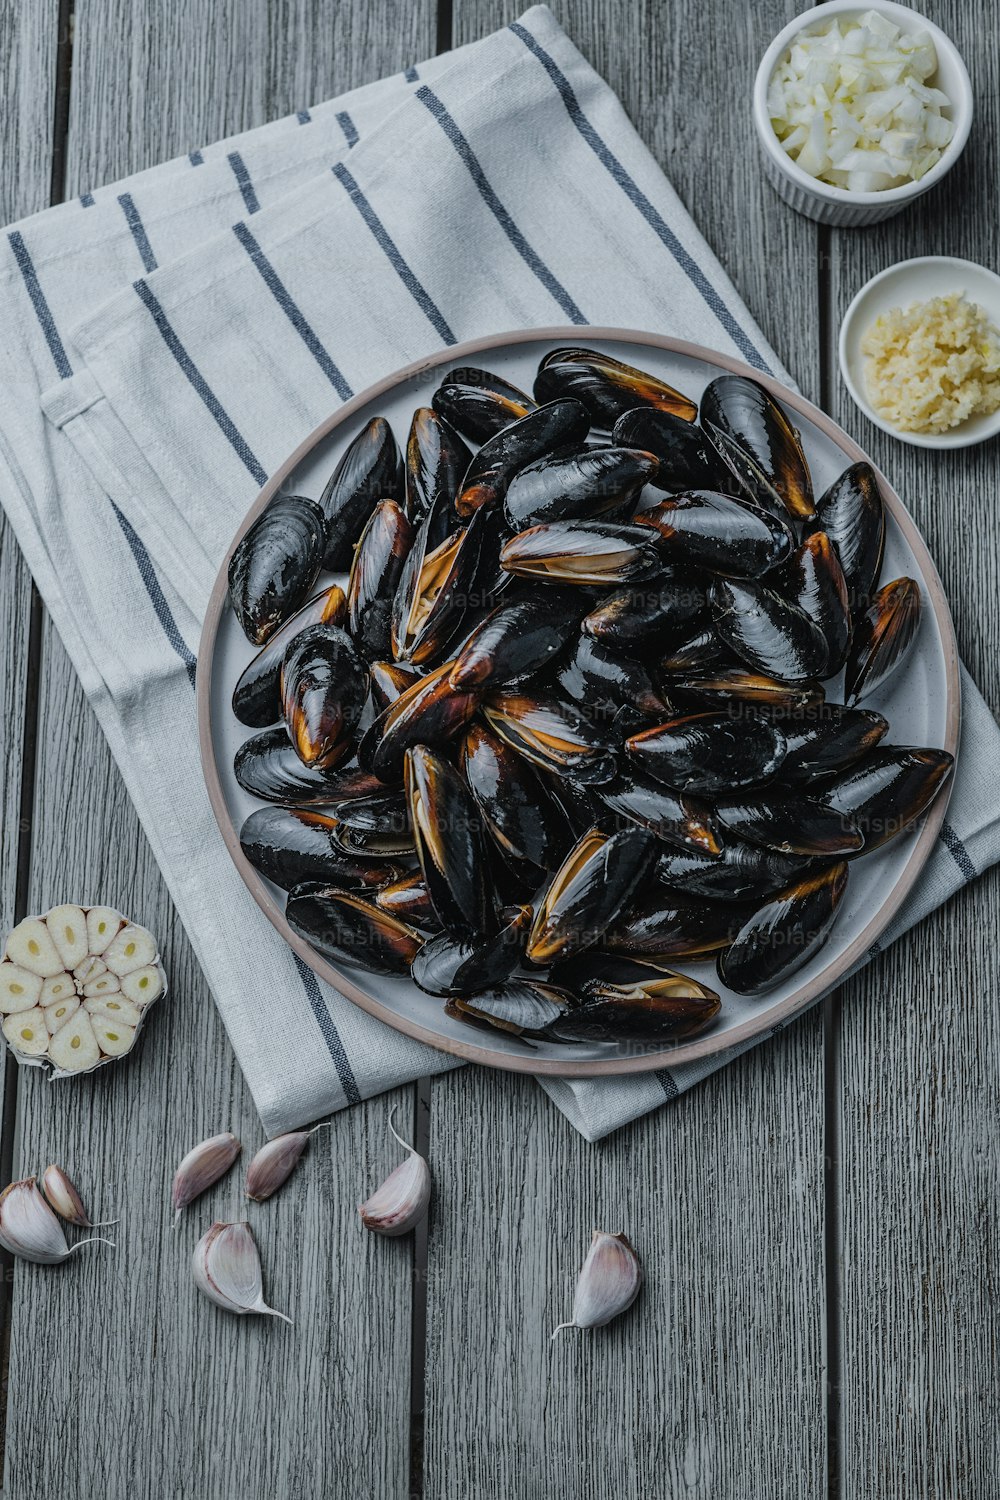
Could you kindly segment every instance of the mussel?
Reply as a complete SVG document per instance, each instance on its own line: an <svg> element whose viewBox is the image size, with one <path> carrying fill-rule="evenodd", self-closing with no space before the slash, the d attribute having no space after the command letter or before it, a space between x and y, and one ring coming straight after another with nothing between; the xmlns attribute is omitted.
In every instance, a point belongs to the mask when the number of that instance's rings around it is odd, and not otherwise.
<svg viewBox="0 0 1000 1500"><path fill-rule="evenodd" d="M611 650L637 654L656 649L675 639L706 607L707 599L705 584L698 576L665 566L660 568L648 581L622 589L604 597L583 619L581 629Z"/></svg>
<svg viewBox="0 0 1000 1500"><path fill-rule="evenodd" d="M813 797L801 795L777 795L748 801L732 800L715 802L713 811L721 827L747 842L778 853L827 858L857 854L864 848L864 836L855 821L848 815Z"/></svg>
<svg viewBox="0 0 1000 1500"><path fill-rule="evenodd" d="M877 748L855 765L834 778L818 783L823 800L840 812L851 816L864 835L866 854L879 848L911 827L930 805L953 769L954 757L944 750L893 746Z"/></svg>
<svg viewBox="0 0 1000 1500"><path fill-rule="evenodd" d="M323 813L282 807L267 807L256 810L245 821L240 830L240 844L246 858L268 879L287 890L304 882L324 882L339 889L360 892L373 892L389 878L402 873L383 861L354 856L345 852L334 838L337 819Z"/></svg>
<svg viewBox="0 0 1000 1500"><path fill-rule="evenodd" d="M362 533L351 565L347 591L348 613L348 629L359 650L370 660L388 656L391 645L391 621L394 598L401 574L414 539L413 529L405 514L395 501L386 498L377 504Z"/></svg>
<svg viewBox="0 0 1000 1500"><path fill-rule="evenodd" d="M607 835L595 829L583 836L567 855L543 895L527 940L527 959L541 966L564 960L596 944L654 866L656 858L656 841L648 832L634 829Z"/></svg>
<svg viewBox="0 0 1000 1500"><path fill-rule="evenodd" d="M622 507L633 508L643 486L653 480L659 469L659 462L652 454L627 447L606 447L582 451L566 457L544 459L518 471L508 485L504 502L505 513L512 528L516 530L541 522L593 518Z"/></svg>
<svg viewBox="0 0 1000 1500"><path fill-rule="evenodd" d="M327 533L322 512L316 502L301 496L281 494L275 496L233 549L228 568L229 595L235 613L248 640L260 647L303 604L321 569Z"/></svg>
<svg viewBox="0 0 1000 1500"><path fill-rule="evenodd" d="M360 765L388 783L398 781L403 769L405 751L416 744L441 745L457 733L476 711L478 699L476 694L459 692L451 688L449 678L454 662L447 661L417 680L377 716L362 736L357 752Z"/></svg>
<svg viewBox="0 0 1000 1500"><path fill-rule="evenodd" d="M828 655L827 642L821 628L800 609L774 590L756 582L721 578L712 585L711 596L714 628L725 646L754 670L790 684L806 683L824 676Z"/></svg>
<svg viewBox="0 0 1000 1500"><path fill-rule="evenodd" d="M294 638L285 653L281 673L282 710L290 739L304 765L328 770L344 760L353 747L352 737L367 699L368 678L364 663L346 632L336 625L311 625Z"/></svg>
<svg viewBox="0 0 1000 1500"><path fill-rule="evenodd" d="M543 581L598 586L651 578L662 566L652 537L645 527L597 521L564 521L537 525L517 534L505 543L500 552L501 567L509 572Z"/></svg>
<svg viewBox="0 0 1000 1500"><path fill-rule="evenodd" d="M625 413L635 408L644 407L667 412L691 422L698 413L694 402L661 380L637 368L594 350L581 347L565 347L553 350L542 359L533 388L535 398L541 403L572 396L583 404L595 426L610 430Z"/></svg>
<svg viewBox="0 0 1000 1500"><path fill-rule="evenodd" d="M455 527L458 519L455 504L460 485L473 457L462 440L436 409L421 407L414 412L407 442L405 467L406 515L414 526L427 523L430 548L437 546Z"/></svg>
<svg viewBox="0 0 1000 1500"><path fill-rule="evenodd" d="M539 407L504 428L483 444L464 477L456 502L459 516L467 517L484 505L493 506L503 500L509 483L517 472L538 460L572 452L580 448L589 433L590 420L584 407L577 400L561 399Z"/></svg>
<svg viewBox="0 0 1000 1500"><path fill-rule="evenodd" d="M792 549L792 537L788 526L779 518L749 504L709 491L689 491L665 500L635 516L634 524L653 529L659 538L659 550L666 561L701 567L731 578L757 578L788 557Z"/></svg>
<svg viewBox="0 0 1000 1500"><path fill-rule="evenodd" d="M540 696L511 691L494 694L483 703L483 713L496 734L519 753L543 769L571 774L576 780L589 784L609 781L615 772L614 735L605 727L598 727L589 716L551 694Z"/></svg>
<svg viewBox="0 0 1000 1500"><path fill-rule="evenodd" d="M557 868L570 840L570 832L564 816L531 763L478 720L473 720L465 734L460 752L459 765L478 806L488 831L508 858L521 864L529 864L537 874L535 885L540 884L545 871Z"/></svg>
<svg viewBox="0 0 1000 1500"><path fill-rule="evenodd" d="M456 769L428 747L419 744L407 751L405 762L405 785L418 858L434 909L446 930L455 935L483 939L496 931L496 907L482 822L472 794Z"/></svg>
<svg viewBox="0 0 1000 1500"><path fill-rule="evenodd" d="M380 909L425 932L435 933L441 930L441 924L433 905L428 888L421 872L417 870L401 874L381 885L374 896L375 902Z"/></svg>
<svg viewBox="0 0 1000 1500"><path fill-rule="evenodd" d="M747 920L729 947L718 959L718 971L721 982L739 994L757 994L775 987L810 960L826 940L847 886L848 866L840 862L819 871L811 873L778 893Z"/></svg>
<svg viewBox="0 0 1000 1500"><path fill-rule="evenodd" d="M575 634L582 604L575 590L560 592L552 590L533 596L523 595L501 603L476 626L457 649L450 679L452 687L464 691L495 689L544 669L568 643Z"/></svg>
<svg viewBox="0 0 1000 1500"><path fill-rule="evenodd" d="M598 1040L627 1040L644 1042L679 1041L702 1034L713 1022L721 1010L721 999L717 993L689 976L673 973L649 980L625 984L596 979L585 985L579 1002L547 1026L546 1037L561 1041Z"/></svg>
<svg viewBox="0 0 1000 1500"><path fill-rule="evenodd" d="M661 964L683 957L694 959L713 955L727 947L746 919L748 908L733 903L689 898L674 893L667 899L663 890L654 889L638 895L627 915L615 921L602 936L601 945L606 953L649 963Z"/></svg>
<svg viewBox="0 0 1000 1500"><path fill-rule="evenodd" d="M337 807L337 825L333 832L334 841L348 852L364 854L373 859L413 855L414 844L404 790L384 787L372 795L353 799Z"/></svg>
<svg viewBox="0 0 1000 1500"><path fill-rule="evenodd" d="M661 672L666 675L667 683L674 674L683 677L712 668L736 665L735 660L716 633L709 620L692 634L672 644L660 663Z"/></svg>
<svg viewBox="0 0 1000 1500"><path fill-rule="evenodd" d="M692 796L675 792L630 770L619 772L613 781L595 789L605 806L622 819L645 828L667 843L716 855L720 850L719 836L710 809Z"/></svg>
<svg viewBox="0 0 1000 1500"><path fill-rule="evenodd" d="M689 849L675 849L662 854L657 869L658 878L673 890L689 896L732 902L760 900L801 877L816 864L800 856L784 855L731 839L723 845L718 856L714 857Z"/></svg>
<svg viewBox="0 0 1000 1500"><path fill-rule="evenodd" d="M357 537L379 499L392 499L402 504L405 496L401 455L389 424L383 417L375 417L368 422L350 443L342 455L321 495L320 506L326 521L327 538L324 565L330 571L345 571L349 566Z"/></svg>
<svg viewBox="0 0 1000 1500"><path fill-rule="evenodd" d="M554 985L515 976L501 987L470 996L453 998L445 1005L445 1013L452 1017L489 1029L499 1030L518 1037L539 1038L547 1035L546 1029L570 1009L573 998Z"/></svg>
<svg viewBox="0 0 1000 1500"><path fill-rule="evenodd" d="M347 601L343 590L337 585L332 585L311 598L273 634L240 675L233 693L232 706L236 718L247 726L261 728L274 724L281 716L280 675L285 650L294 637L308 625L323 623L343 626L347 617Z"/></svg>
<svg viewBox="0 0 1000 1500"><path fill-rule="evenodd" d="M424 940L420 932L360 896L321 882L310 882L295 887L289 894L286 906L286 918L291 929L322 954L377 973L407 974Z"/></svg>
<svg viewBox="0 0 1000 1500"><path fill-rule="evenodd" d="M869 607L857 622L845 672L845 698L855 703L877 689L904 661L916 638L922 611L920 588L912 578L903 577L881 587Z"/></svg>
<svg viewBox="0 0 1000 1500"><path fill-rule="evenodd" d="M316 766L307 766L299 757L289 738L286 727L282 724L261 732L244 741L237 751L234 760L234 774L239 785L251 795L276 804L303 806L329 804L331 800L331 776Z"/></svg>
<svg viewBox="0 0 1000 1500"><path fill-rule="evenodd" d="M585 707L598 722L611 722L622 709L629 709L642 716L663 715L671 710L656 688L646 668L637 660L610 650L601 642L582 633L553 671L553 679L566 699Z"/></svg>
<svg viewBox="0 0 1000 1500"><path fill-rule="evenodd" d="M393 657L420 665L430 664L458 634L467 611L476 603L488 603L497 575L496 553L503 521L499 513L485 510L474 515L466 528L456 530L432 549L427 524L420 528L404 565L392 607L391 638Z"/></svg>
<svg viewBox="0 0 1000 1500"><path fill-rule="evenodd" d="M531 906L524 906L506 914L508 918L497 933L487 938L460 936L447 932L429 938L416 956L410 974L417 986L432 995L446 997L473 995L502 984L512 973L521 959L532 914Z"/></svg>
<svg viewBox="0 0 1000 1500"><path fill-rule="evenodd" d="M762 384L746 376L727 374L710 381L703 394L700 407L700 421L713 440L724 439L718 446L724 456L742 457L744 463L740 477L746 476L749 498L761 501L762 481L794 519L811 518L815 512L810 474L799 437L782 409ZM755 481L751 492L749 474Z"/></svg>
<svg viewBox="0 0 1000 1500"><path fill-rule="evenodd" d="M772 778L779 769L787 749L784 736L776 725L749 711L742 716L707 713L679 716L628 738L625 749L637 765L668 786L681 790L717 793L739 787L760 786Z"/></svg>
<svg viewBox="0 0 1000 1500"><path fill-rule="evenodd" d="M379 714L402 695L405 691L419 681L423 675L419 669L395 662L385 661L373 661L369 667L370 692L375 711Z"/></svg>
<svg viewBox="0 0 1000 1500"><path fill-rule="evenodd" d="M741 663L729 666L724 663L715 667L674 673L663 680L671 697L694 701L708 709L746 705L798 712L822 705L826 699L822 683L791 684L750 668Z"/></svg>
<svg viewBox="0 0 1000 1500"><path fill-rule="evenodd" d="M785 566L783 584L790 599L821 631L827 648L825 665L820 675L825 678L835 676L844 666L851 637L851 617L847 585L836 550L825 532L812 532L792 555Z"/></svg>
<svg viewBox="0 0 1000 1500"><path fill-rule="evenodd" d="M432 399L433 408L473 442L482 443L535 408L534 400L509 382L487 371L474 367L459 367L447 372Z"/></svg>
<svg viewBox="0 0 1000 1500"><path fill-rule="evenodd" d="M650 452L659 460L658 472L648 481L657 489L672 493L694 490L720 491L728 471L703 430L691 421L668 412L647 407L639 407L626 411L616 422L612 434L613 443Z"/></svg>
<svg viewBox="0 0 1000 1500"><path fill-rule="evenodd" d="M851 466L831 485L818 502L814 527L826 533L836 548L847 585L851 613L853 619L866 609L881 568L885 534L885 511L876 475L868 463L861 461Z"/></svg>
<svg viewBox="0 0 1000 1500"><path fill-rule="evenodd" d="M871 711L824 703L790 713L774 710L774 720L785 736L787 753L782 765L782 778L787 779L807 779L834 773L854 763L877 745L889 728L885 717Z"/></svg>

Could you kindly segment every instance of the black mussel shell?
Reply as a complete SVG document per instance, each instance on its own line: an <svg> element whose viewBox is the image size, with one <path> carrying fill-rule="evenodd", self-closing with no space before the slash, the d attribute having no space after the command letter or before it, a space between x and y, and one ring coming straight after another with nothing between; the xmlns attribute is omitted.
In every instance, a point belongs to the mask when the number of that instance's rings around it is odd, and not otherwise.
<svg viewBox="0 0 1000 1500"><path fill-rule="evenodd" d="M414 413L407 441L405 466L406 478L406 515L414 526L428 523L431 549L459 524L455 503L460 486L473 457L459 435L435 409L420 406Z"/></svg>
<svg viewBox="0 0 1000 1500"><path fill-rule="evenodd" d="M645 667L637 660L610 650L601 642L581 633L567 655L556 667L553 677L566 699L587 708L597 721L611 723L621 708L628 708L643 716L662 715L670 712L669 706L656 689Z"/></svg>
<svg viewBox="0 0 1000 1500"><path fill-rule="evenodd" d="M617 421L612 433L612 442L650 452L659 460L659 471L648 481L657 489L672 493L694 490L719 491L728 473L703 430L691 421L665 411L640 407L628 411Z"/></svg>
<svg viewBox="0 0 1000 1500"><path fill-rule="evenodd" d="M376 905L382 910L408 924L424 931L434 933L441 930L441 924L433 905L428 888L421 872L417 870L402 874L380 886L374 897ZM385 864L380 864L381 869L386 870Z"/></svg>
<svg viewBox="0 0 1000 1500"><path fill-rule="evenodd" d="M835 778L818 783L818 793L830 806L853 818L865 836L865 854L874 851L911 827L930 805L953 769L954 757L944 750L893 746L876 749L856 765Z"/></svg>
<svg viewBox="0 0 1000 1500"><path fill-rule="evenodd" d="M327 539L324 566L331 571L344 571L349 567L357 538L378 501L387 498L403 504L405 495L402 460L396 441L388 422L383 417L375 417L355 436L341 456L321 496L320 505L326 521Z"/></svg>
<svg viewBox="0 0 1000 1500"><path fill-rule="evenodd" d="M717 578L710 594L714 626L723 643L752 669L791 684L803 684L825 675L828 653L826 640L819 626L800 609L774 590L755 582Z"/></svg>
<svg viewBox="0 0 1000 1500"><path fill-rule="evenodd" d="M785 521L757 507L711 491L690 491L665 500L635 516L635 524L651 528L659 538L659 551L668 562L698 566L732 578L756 578L782 562L792 551L792 535Z"/></svg>
<svg viewBox="0 0 1000 1500"><path fill-rule="evenodd" d="M602 826L603 815L608 811L599 797L597 786L571 779L569 774L557 767L550 765L541 769L541 779L551 798L561 812L572 835L561 852L559 863L569 845L595 826ZM614 820L609 818L609 824Z"/></svg>
<svg viewBox="0 0 1000 1500"><path fill-rule="evenodd" d="M527 957L531 963L546 965L567 959L599 942L607 927L619 917L645 877L653 870L657 856L656 840L647 831L632 829L609 835L594 830L584 835L567 855L543 895L528 938Z"/></svg>
<svg viewBox="0 0 1000 1500"><path fill-rule="evenodd" d="M885 534L885 510L876 474L868 463L861 461L851 466L831 485L818 502L815 528L825 532L836 548L846 580L852 618L856 618L867 607L881 568Z"/></svg>
<svg viewBox="0 0 1000 1500"><path fill-rule="evenodd" d="M305 765L328 770L345 758L352 747L352 735L360 719L368 694L368 673L350 637L340 627L322 624L310 626L296 636L286 650L281 673L282 709L288 733L295 750Z"/></svg>
<svg viewBox="0 0 1000 1500"><path fill-rule="evenodd" d="M608 447L582 451L567 457L541 460L519 471L508 484L504 506L509 525L515 530L543 522L596 517L623 506L633 507L643 486L653 480L659 468L658 461L652 454L626 447Z"/></svg>
<svg viewBox="0 0 1000 1500"><path fill-rule="evenodd" d="M864 847L864 837L857 825L849 815L835 809L814 797L794 795L769 797L764 799L720 801L712 809L722 827L746 842L781 853L820 858L842 857L859 853Z"/></svg>
<svg viewBox="0 0 1000 1500"><path fill-rule="evenodd" d="M444 928L454 935L482 938L496 931L496 905L483 826L476 803L466 783L455 768L424 744L408 749L405 761L405 781L411 821L420 866L435 910Z"/></svg>
<svg viewBox="0 0 1000 1500"><path fill-rule="evenodd" d="M828 937L847 885L848 869L846 863L840 862L820 871L811 873L778 893L748 919L718 962L719 977L723 984L740 994L758 994L774 988L812 958Z"/></svg>
<svg viewBox="0 0 1000 1500"><path fill-rule="evenodd" d="M380 861L350 856L338 845L334 837L337 819L321 813L282 807L266 807L253 812L245 821L240 831L240 844L246 858L268 879L287 890L304 882L322 881L340 889L359 892L374 892L388 877L400 873Z"/></svg>
<svg viewBox="0 0 1000 1500"><path fill-rule="evenodd" d="M464 691L494 689L544 669L569 642L577 630L580 608L575 591L567 590L560 594L549 590L503 602L478 624L457 650L450 680L452 686Z"/></svg>
<svg viewBox="0 0 1000 1500"><path fill-rule="evenodd" d="M716 378L705 388L700 405L700 420L710 433L719 432L732 441L761 472L794 519L809 519L815 512L810 474L799 437L781 407L760 383L746 376L727 374Z"/></svg>
<svg viewBox="0 0 1000 1500"><path fill-rule="evenodd" d="M250 794L269 802L288 805L318 805L331 803L331 775L316 767L309 767L302 762L290 740L285 726L281 724L252 736L241 745L234 758L234 774L239 785Z"/></svg>
<svg viewBox="0 0 1000 1500"><path fill-rule="evenodd" d="M698 414L695 403L669 385L648 373L600 352L585 348L569 347L552 350L541 362L532 391L539 402L573 396L585 406L595 426L610 430L625 413L635 408L644 407L667 412L690 421Z"/></svg>
<svg viewBox="0 0 1000 1500"><path fill-rule="evenodd" d="M668 680L664 685L668 688L670 674L684 675L723 665L734 665L734 659L720 639L709 621L687 638L673 643L660 663L661 672L667 675Z"/></svg>
<svg viewBox="0 0 1000 1500"><path fill-rule="evenodd" d="M355 763L341 766L325 775L326 796L324 800L336 809L338 814L344 804L386 795L388 788L378 779Z"/></svg>
<svg viewBox="0 0 1000 1500"><path fill-rule="evenodd" d="M435 660L459 632L468 610L489 602L498 571L496 559L503 523L499 512L483 511L474 515L466 528L456 530L436 547L430 548L427 524L419 530L401 574L392 609L391 639L394 658L425 666Z"/></svg>
<svg viewBox="0 0 1000 1500"><path fill-rule="evenodd" d="M373 705L379 714L417 682L421 680L422 674L419 669L399 663L387 661L373 661L369 667L370 688Z"/></svg>
<svg viewBox="0 0 1000 1500"><path fill-rule="evenodd" d="M881 587L869 607L857 622L845 673L845 697L855 703L877 689L903 662L915 641L922 613L922 600L919 586L912 578L903 577Z"/></svg>
<svg viewBox="0 0 1000 1500"><path fill-rule="evenodd" d="M707 600L704 582L697 575L662 566L648 581L615 592L607 596L583 618L581 629L609 649L630 653L655 649L669 642L704 610Z"/></svg>
<svg viewBox="0 0 1000 1500"><path fill-rule="evenodd" d="M322 512L316 502L301 496L279 494L271 501L234 548L228 567L229 596L235 613L248 640L262 646L289 617L302 606L315 582L322 564L326 533Z"/></svg>
<svg viewBox="0 0 1000 1500"><path fill-rule="evenodd" d="M286 918L291 929L324 956L349 963L377 973L407 974L424 940L420 932L359 896L322 883L305 883L294 888L289 894L286 906Z"/></svg>
<svg viewBox="0 0 1000 1500"><path fill-rule="evenodd" d="M534 400L509 382L485 370L474 367L459 367L447 372L432 399L433 407L464 435L477 443L484 443L491 437L535 408Z"/></svg>
<svg viewBox="0 0 1000 1500"><path fill-rule="evenodd" d="M731 667L723 664L715 668L672 674L665 682L671 695L695 702L711 710L742 705L799 711L822 705L825 699L824 689L819 682L792 685L737 663Z"/></svg>
<svg viewBox="0 0 1000 1500"><path fill-rule="evenodd" d="M488 938L472 938L443 933L428 940L415 959L410 976L419 988L432 995L444 997L466 996L502 985L520 962L532 913L530 905L516 909L497 934Z"/></svg>
<svg viewBox="0 0 1000 1500"><path fill-rule="evenodd" d="M347 615L347 601L343 590L337 585L333 585L314 596L275 632L242 672L233 693L232 704L234 714L242 724L262 729L281 719L280 675L284 652L296 635L307 626L319 623L344 625Z"/></svg>
<svg viewBox="0 0 1000 1500"><path fill-rule="evenodd" d="M472 716L478 704L478 695L459 692L451 688L449 678L454 663L448 660L419 679L378 715L361 738L357 752L360 765L387 783L397 781L402 774L405 751L415 745L441 745L458 732Z"/></svg>
<svg viewBox="0 0 1000 1500"><path fill-rule="evenodd" d="M391 646L391 616L396 589L414 538L413 528L403 511L395 501L387 499L377 504L360 537L351 567L347 590L348 612L348 629L362 654L369 660L388 656Z"/></svg>
<svg viewBox="0 0 1000 1500"><path fill-rule="evenodd" d="M784 855L730 839L716 858L691 850L672 850L662 855L657 870L658 878L674 891L694 897L736 902L759 900L801 878L816 864L799 856Z"/></svg>
<svg viewBox="0 0 1000 1500"><path fill-rule="evenodd" d="M359 835L370 834L403 836L409 833L409 814L406 796L402 788L390 788L382 785L369 795L355 798L341 804L337 808L338 826L340 830L348 829Z"/></svg>
<svg viewBox="0 0 1000 1500"><path fill-rule="evenodd" d="M626 740L626 750L636 764L655 778L676 789L713 793L766 783L778 772L786 752L786 743L780 728L749 711L741 715L704 713L680 716L635 735Z"/></svg>
<svg viewBox="0 0 1000 1500"><path fill-rule="evenodd" d="M823 671L817 674L824 678L835 676L844 666L851 637L851 616L846 580L835 548L826 533L817 531L808 536L792 555L784 569L783 588L791 600L819 627L827 646L827 659Z"/></svg>
<svg viewBox="0 0 1000 1500"><path fill-rule="evenodd" d="M589 432L590 420L584 407L575 399L553 401L532 411L503 429L483 444L464 477L455 505L460 516L467 517L483 506L494 506L503 500L509 483L517 472L538 460L573 452L581 447Z"/></svg>
<svg viewBox="0 0 1000 1500"><path fill-rule="evenodd" d="M587 785L608 781L615 773L614 745L616 737L609 727L597 725L575 705L569 704L549 693L539 696L513 691L496 693L484 702L483 711L494 732L519 753L545 770L565 773Z"/></svg>
<svg viewBox="0 0 1000 1500"><path fill-rule="evenodd" d="M534 885L540 884L545 871L557 869L571 840L571 831L564 815L550 795L542 779L529 762L482 723L474 719L466 732L462 745L459 763L488 830L507 857L519 865L527 864L536 874Z"/></svg>
<svg viewBox="0 0 1000 1500"><path fill-rule="evenodd" d="M510 980L500 988L484 991L475 995L449 1000L445 1007L445 1014L485 1029L500 1030L518 1037L542 1037L547 1027L571 1007L572 997L554 985L518 977Z"/></svg>
<svg viewBox="0 0 1000 1500"><path fill-rule="evenodd" d="M500 552L501 567L506 571L546 582L599 586L649 578L660 571L661 563L654 540L645 527L597 521L565 521L538 525L518 533L505 543Z"/></svg>
<svg viewBox="0 0 1000 1500"><path fill-rule="evenodd" d="M660 964L682 957L699 958L716 953L727 947L749 914L745 906L688 898L674 893L667 900L662 887L637 897L627 915L613 924L605 933L601 941L604 951L615 956Z"/></svg>
<svg viewBox="0 0 1000 1500"><path fill-rule="evenodd" d="M776 710L774 720L785 736L788 749L782 768L782 778L810 778L834 773L857 761L878 744L888 729L888 721L881 715L867 710L848 708L838 704L823 704L786 713Z"/></svg>
<svg viewBox="0 0 1000 1500"><path fill-rule="evenodd" d="M713 1023L721 1008L721 1000L717 993L688 976L675 973L624 985L596 978L584 986L580 1002L550 1024L546 1032L547 1039L561 1041L591 1040L660 1042L678 1041L700 1035Z"/></svg>
<svg viewBox="0 0 1000 1500"><path fill-rule="evenodd" d="M711 855L719 854L720 844L716 828L709 809L692 796L677 793L628 769L621 772L611 783L594 789L606 806L618 819L642 826L667 843L683 848L693 848Z"/></svg>

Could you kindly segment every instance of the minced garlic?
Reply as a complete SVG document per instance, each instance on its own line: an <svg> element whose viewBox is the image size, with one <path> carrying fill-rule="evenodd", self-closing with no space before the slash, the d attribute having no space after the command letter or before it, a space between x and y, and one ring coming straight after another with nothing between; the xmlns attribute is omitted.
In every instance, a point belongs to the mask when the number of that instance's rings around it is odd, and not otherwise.
<svg viewBox="0 0 1000 1500"><path fill-rule="evenodd" d="M861 348L864 357L867 394L875 411L891 426L903 432L942 433L976 415L989 415L1000 409L1000 334L981 307L957 293L913 304L905 309L895 308L879 316L863 337Z"/></svg>

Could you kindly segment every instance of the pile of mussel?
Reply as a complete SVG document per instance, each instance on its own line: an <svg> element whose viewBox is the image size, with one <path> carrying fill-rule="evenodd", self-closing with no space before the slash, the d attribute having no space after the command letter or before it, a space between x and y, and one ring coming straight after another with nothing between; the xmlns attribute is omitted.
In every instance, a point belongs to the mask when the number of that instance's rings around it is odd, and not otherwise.
<svg viewBox="0 0 1000 1500"><path fill-rule="evenodd" d="M527 1039L659 1042L698 1035L719 1015L720 994L673 966L712 959L727 990L753 996L782 983L823 944L844 898L850 864L914 825L949 775L953 759L945 750L886 744L887 718L860 704L903 663L921 622L921 589L910 577L880 582L886 520L877 479L866 462L853 463L817 500L799 434L764 386L740 375L720 375L697 404L659 379L593 349L569 347L545 355L530 396L484 369L455 368L412 419L403 455L386 419L373 417L346 447L319 500L279 493L238 543L229 568L230 601L248 638L260 648L234 687L233 712L254 733L236 754L237 781L262 803L240 830L245 857L287 893L287 922L323 955L379 973L407 974L453 1016ZM317 590L322 573L347 573L346 581Z"/></svg>

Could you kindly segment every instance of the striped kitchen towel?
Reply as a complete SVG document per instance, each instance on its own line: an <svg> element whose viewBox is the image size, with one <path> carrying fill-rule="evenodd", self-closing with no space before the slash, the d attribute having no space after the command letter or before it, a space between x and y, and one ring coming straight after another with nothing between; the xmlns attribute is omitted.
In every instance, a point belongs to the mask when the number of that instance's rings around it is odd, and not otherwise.
<svg viewBox="0 0 1000 1500"><path fill-rule="evenodd" d="M467 338L517 327L592 323L657 330L713 347L788 378L612 94L541 7L495 35L389 79L90 193L10 228L0 244L4 398L0 406L0 498L109 742L218 1003L268 1133L279 1132L419 1075L456 1066L455 1060L402 1037L339 997L296 960L259 912L228 859L202 784L193 693L200 622L225 548L267 475L335 407L396 368ZM965 681L965 736L947 833L907 905L900 931L1000 856L994 809L1000 733L971 683ZM678 1093L728 1059L719 1056L701 1065L624 1079L543 1083L581 1132L594 1139Z"/></svg>

